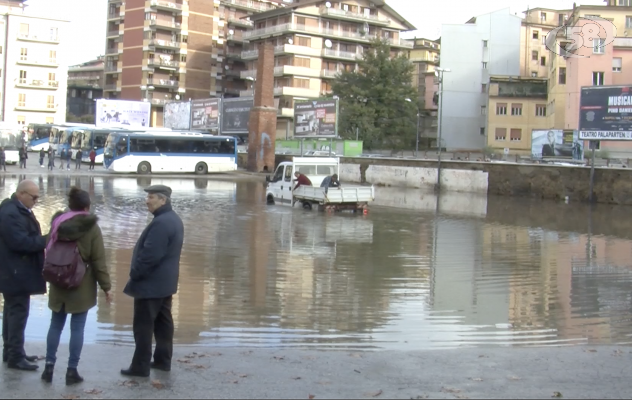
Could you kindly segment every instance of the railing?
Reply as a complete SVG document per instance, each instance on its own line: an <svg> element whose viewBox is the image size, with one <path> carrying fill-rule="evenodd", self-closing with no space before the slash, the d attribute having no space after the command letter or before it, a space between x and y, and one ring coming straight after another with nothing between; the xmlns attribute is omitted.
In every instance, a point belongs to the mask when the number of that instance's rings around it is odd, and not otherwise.
<svg viewBox="0 0 632 400"><path fill-rule="evenodd" d="M104 72L113 72L118 70L118 66L116 65L107 65L109 66L105 66L104 70L106 71Z"/></svg>
<svg viewBox="0 0 632 400"><path fill-rule="evenodd" d="M19 35L18 33L18 38L24 40L36 41L55 42L59 42L59 38L58 36L48 35L43 35L40 37L36 36L38 35L30 34L26 34L20 33Z"/></svg>
<svg viewBox="0 0 632 400"><path fill-rule="evenodd" d="M169 99L157 99L151 98L153 99L148 99L152 104L157 105L163 105L168 101L172 101Z"/></svg>
<svg viewBox="0 0 632 400"><path fill-rule="evenodd" d="M160 6L168 8L170 8L178 10L182 10L182 5L176 3L164 1L155 0L151 0L150 5L151 6Z"/></svg>
<svg viewBox="0 0 632 400"><path fill-rule="evenodd" d="M368 21L376 22L386 24L390 23L390 19L380 18L379 16L356 13L339 9L329 8L322 6L320 9L320 14L322 15L339 16Z"/></svg>
<svg viewBox="0 0 632 400"><path fill-rule="evenodd" d="M43 60L45 61L36 60L25 57L21 57L18 63L26 64L43 65L57 65L57 60L55 59L48 59L48 61Z"/></svg>
<svg viewBox="0 0 632 400"><path fill-rule="evenodd" d="M118 36L120 35L120 31L119 30L115 30L113 31L109 31L107 34L108 37L114 36Z"/></svg>
<svg viewBox="0 0 632 400"><path fill-rule="evenodd" d="M245 0L225 0L225 3L231 4L237 6L243 7L248 9L262 12L265 11L276 9L277 7L271 5L271 4Z"/></svg>
<svg viewBox="0 0 632 400"><path fill-rule="evenodd" d="M240 72L240 77L243 79L250 77L256 78L256 75L257 71L255 70L245 70Z"/></svg>
<svg viewBox="0 0 632 400"><path fill-rule="evenodd" d="M331 70L322 70L321 72L323 77L330 78L334 78L340 73L339 71Z"/></svg>
<svg viewBox="0 0 632 400"><path fill-rule="evenodd" d="M178 87L179 83L178 81L174 80L159 79L151 78L153 79L148 79L148 85L160 86L177 87Z"/></svg>
<svg viewBox="0 0 632 400"><path fill-rule="evenodd" d="M113 84L105 84L104 86L104 90L117 90L117 84L115 83Z"/></svg>
<svg viewBox="0 0 632 400"><path fill-rule="evenodd" d="M231 17L229 17L228 20L229 23L233 23L234 24L250 26L250 27L254 26L254 22L252 21L242 19Z"/></svg>
<svg viewBox="0 0 632 400"><path fill-rule="evenodd" d="M116 48L107 48L106 50L106 54L118 54L119 52L119 51L118 47L114 47Z"/></svg>
<svg viewBox="0 0 632 400"><path fill-rule="evenodd" d="M108 19L113 19L122 17L120 11L115 11L117 12L109 13L108 14Z"/></svg>
<svg viewBox="0 0 632 400"><path fill-rule="evenodd" d="M173 67L177 68L180 64L179 61L169 60L153 59L149 59L148 61L148 65L162 66Z"/></svg>
<svg viewBox="0 0 632 400"><path fill-rule="evenodd" d="M168 41L160 39L153 39L149 41L149 45L152 46L174 47L180 48L181 42L176 42Z"/></svg>
<svg viewBox="0 0 632 400"><path fill-rule="evenodd" d="M240 52L227 52L226 55L227 59L228 57L233 58L240 58L242 57L242 53Z"/></svg>
<svg viewBox="0 0 632 400"><path fill-rule="evenodd" d="M246 51L242 51L241 54L241 58L257 58L259 53L258 50L248 50ZM282 53L286 50L285 49L284 45L279 45L274 47L274 54L277 55Z"/></svg>
<svg viewBox="0 0 632 400"><path fill-rule="evenodd" d="M58 88L60 82L56 81L32 80L30 82L25 79L18 79L17 85L22 86L34 87L51 88Z"/></svg>
<svg viewBox="0 0 632 400"><path fill-rule="evenodd" d="M230 34L228 35L227 36L227 40L232 41L237 41L242 42L244 41L243 36L242 34Z"/></svg>
<svg viewBox="0 0 632 400"><path fill-rule="evenodd" d="M355 60L357 58L361 57L361 55L356 53L349 52L330 49L323 49L322 55L325 57L331 57L342 58L351 60Z"/></svg>
<svg viewBox="0 0 632 400"><path fill-rule="evenodd" d="M180 22L170 21L160 20L154 19L156 20L150 20L149 25L152 26L156 25L157 26L163 26L177 28L181 28L181 24Z"/></svg>

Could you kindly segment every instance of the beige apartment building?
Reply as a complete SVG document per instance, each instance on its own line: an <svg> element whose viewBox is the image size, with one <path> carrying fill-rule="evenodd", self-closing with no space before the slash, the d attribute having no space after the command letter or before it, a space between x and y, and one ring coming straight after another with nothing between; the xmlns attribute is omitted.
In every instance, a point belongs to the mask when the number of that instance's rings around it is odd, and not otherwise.
<svg viewBox="0 0 632 400"><path fill-rule="evenodd" d="M438 107L437 103L438 83L438 79L435 75L435 68L439 66L440 50L440 41L421 38L416 38L409 40L413 45L413 49L409 51L409 58L414 67L413 74L413 86L417 88L419 95L419 100L421 116L420 123L420 139L424 145L430 145L430 141L437 138L437 117Z"/></svg>
<svg viewBox="0 0 632 400"><path fill-rule="evenodd" d="M250 0L124 0L108 0L104 98L151 101L152 105L151 126L162 126L162 115L165 102L171 101L217 97L234 97L248 87L239 72L244 69L244 63L240 58L246 30L251 28L253 23L248 19L249 15L274 9L281 5L282 1Z"/></svg>
<svg viewBox="0 0 632 400"><path fill-rule="evenodd" d="M270 41L275 45L274 94L278 109L277 135L283 135L292 131L292 125L294 101L325 97L331 95L331 82L341 70L353 71L357 69L357 60L370 45L370 41L377 37L389 40L393 55L411 50L414 44L400 37L401 32L416 28L382 0L347 0L342 2L319 0L305 0L298 3L287 3L284 7L250 16L254 24L254 29L243 33L243 37L249 42L247 50L243 51L241 57L247 64L247 69L241 73L241 78L254 78L256 74L256 60L258 56L258 44L264 41ZM241 92L241 96L251 96L253 92L249 89Z"/></svg>
<svg viewBox="0 0 632 400"><path fill-rule="evenodd" d="M525 77L490 76L488 106L481 106L481 114L487 114L487 125L488 129L487 146L497 152L501 152L505 149L509 149L510 154L516 154L527 155L531 154L531 130L547 129L548 125L546 116L547 100L547 78Z"/></svg>

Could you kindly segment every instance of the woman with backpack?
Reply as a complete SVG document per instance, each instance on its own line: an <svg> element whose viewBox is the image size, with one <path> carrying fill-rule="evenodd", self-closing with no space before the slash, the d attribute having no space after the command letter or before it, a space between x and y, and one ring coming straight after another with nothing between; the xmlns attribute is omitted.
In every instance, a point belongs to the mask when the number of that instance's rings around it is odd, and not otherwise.
<svg viewBox="0 0 632 400"><path fill-rule="evenodd" d="M54 257L55 242L75 242L80 255L85 264L78 264L86 270L80 272L84 274L78 286L72 289L65 289L51 282L49 294L49 307L52 311L51 323L47 337L47 345L45 369L41 377L46 382L52 381L55 362L61 334L68 314L72 315L70 325L71 332L70 336L68 368L66 374L66 386L84 381L77 370L83 344L85 325L89 309L93 308L97 301L97 283L104 292L109 305L111 301L111 282L105 259L105 250L102 234L97 222L98 217L89 213L91 201L89 193L76 187L72 187L68 195L68 204L70 211L56 213L52 220L44 270Z"/></svg>

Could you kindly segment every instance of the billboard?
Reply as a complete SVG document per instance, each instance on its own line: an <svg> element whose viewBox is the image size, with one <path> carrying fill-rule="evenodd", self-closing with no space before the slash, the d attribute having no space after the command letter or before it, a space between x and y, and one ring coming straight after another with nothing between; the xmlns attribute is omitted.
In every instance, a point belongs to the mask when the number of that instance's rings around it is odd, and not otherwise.
<svg viewBox="0 0 632 400"><path fill-rule="evenodd" d="M580 119L579 123L580 139L587 140L632 140L632 86L594 86L592 87L582 87L580 99Z"/></svg>
<svg viewBox="0 0 632 400"><path fill-rule="evenodd" d="M193 100L191 106L191 129L211 130L215 130L219 129L219 113L221 101L220 99L203 99L199 100Z"/></svg>
<svg viewBox="0 0 632 400"><path fill-rule="evenodd" d="M250 112L254 104L254 98L250 97L247 98L241 97L240 98L228 99L223 99L222 103L221 134L247 134L249 131L248 127L249 125Z"/></svg>
<svg viewBox="0 0 632 400"><path fill-rule="evenodd" d="M294 137L337 137L336 124L337 100L333 100L296 101L294 107Z"/></svg>
<svg viewBox="0 0 632 400"><path fill-rule="evenodd" d="M95 126L100 127L140 128L149 126L150 116L150 108L151 106L149 102L132 101L101 99L97 99L96 104Z"/></svg>
<svg viewBox="0 0 632 400"><path fill-rule="evenodd" d="M579 137L579 131L575 130L533 130L531 141L531 153L533 159L554 158L568 158L576 160L583 160L583 152L584 148L583 143Z"/></svg>
<svg viewBox="0 0 632 400"><path fill-rule="evenodd" d="M163 126L174 130L186 130L190 129L191 109L191 102L167 102L164 107Z"/></svg>

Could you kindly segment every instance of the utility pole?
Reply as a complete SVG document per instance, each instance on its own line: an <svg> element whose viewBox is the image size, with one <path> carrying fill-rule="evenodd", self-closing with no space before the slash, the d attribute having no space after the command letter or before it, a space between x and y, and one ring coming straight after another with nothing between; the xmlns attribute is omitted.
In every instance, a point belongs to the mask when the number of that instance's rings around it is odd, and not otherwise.
<svg viewBox="0 0 632 400"><path fill-rule="evenodd" d="M450 72L451 70L447 68L435 68L435 74L439 79L439 108L438 131L438 156L437 175L437 179L436 190L440 192L441 188L441 164L442 142L442 113L443 109L442 105L443 101L443 76L444 72Z"/></svg>

